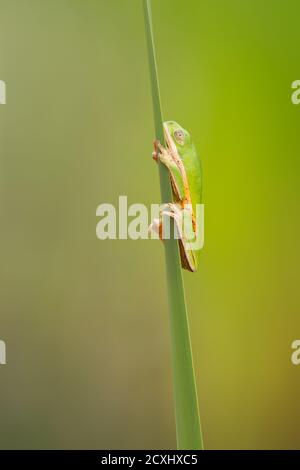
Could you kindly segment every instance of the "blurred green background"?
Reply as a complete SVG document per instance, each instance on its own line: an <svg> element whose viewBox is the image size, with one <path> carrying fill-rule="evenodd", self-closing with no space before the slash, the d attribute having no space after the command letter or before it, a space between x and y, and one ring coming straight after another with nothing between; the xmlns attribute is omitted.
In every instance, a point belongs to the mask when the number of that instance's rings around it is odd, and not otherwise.
<svg viewBox="0 0 300 470"><path fill-rule="evenodd" d="M99 241L96 237L96 207L103 202L117 204L119 195L128 195L128 202L157 203L160 199L157 169L151 159L154 132L141 0L0 0L0 78L7 83L7 106L0 106L0 338L7 342L7 366L0 366L0 448L122 448L175 448L175 439L170 362L170 346L163 249L158 241ZM291 104L291 82L300 78L299 38L299 0L256 0L153 0L153 15L164 116L178 121L191 132L202 157L204 170L205 242L197 275L184 274L205 443L207 449L300 448L300 369L290 363L292 341L300 338L299 244L299 130L300 108Z"/></svg>

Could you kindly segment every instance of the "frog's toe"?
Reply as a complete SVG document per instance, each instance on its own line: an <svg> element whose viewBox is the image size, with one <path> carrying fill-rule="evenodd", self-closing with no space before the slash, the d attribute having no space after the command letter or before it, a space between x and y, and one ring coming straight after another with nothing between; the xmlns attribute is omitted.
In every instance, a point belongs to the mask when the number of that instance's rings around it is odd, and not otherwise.
<svg viewBox="0 0 300 470"><path fill-rule="evenodd" d="M158 161L158 153L155 151L153 151L152 153L152 157L157 163Z"/></svg>
<svg viewBox="0 0 300 470"><path fill-rule="evenodd" d="M161 234L162 229L162 225L160 219L156 218L155 218L148 228L148 233L150 234L152 233L159 237L161 240L161 238L162 232Z"/></svg>

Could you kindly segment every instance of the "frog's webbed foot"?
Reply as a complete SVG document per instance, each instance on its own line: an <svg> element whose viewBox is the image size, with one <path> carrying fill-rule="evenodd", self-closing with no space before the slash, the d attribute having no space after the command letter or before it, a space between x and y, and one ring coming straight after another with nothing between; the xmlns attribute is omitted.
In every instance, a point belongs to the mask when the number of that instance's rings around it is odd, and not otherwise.
<svg viewBox="0 0 300 470"><path fill-rule="evenodd" d="M159 140L156 140L154 144L155 150L157 157L161 163L162 163L170 169L170 166L174 165L175 163L173 156L170 150L162 145Z"/></svg>
<svg viewBox="0 0 300 470"><path fill-rule="evenodd" d="M157 162L159 161L169 168L174 162L174 160L170 151L166 148L162 146L159 140L154 140L153 144L154 148L154 150L152 154L153 159Z"/></svg>
<svg viewBox="0 0 300 470"><path fill-rule="evenodd" d="M157 163L159 159L158 140L154 140L153 143L154 151L152 153L152 157Z"/></svg>

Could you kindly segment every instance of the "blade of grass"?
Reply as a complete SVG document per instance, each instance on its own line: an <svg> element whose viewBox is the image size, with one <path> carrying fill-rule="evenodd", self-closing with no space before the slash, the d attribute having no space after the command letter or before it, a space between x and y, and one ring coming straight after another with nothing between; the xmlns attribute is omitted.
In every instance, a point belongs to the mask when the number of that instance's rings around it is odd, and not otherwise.
<svg viewBox="0 0 300 470"><path fill-rule="evenodd" d="M178 243L175 239L165 240L165 253L170 320L172 356L173 381L174 387L175 409L177 444L178 449L203 449L200 421L192 355L185 297L184 292ZM151 9L151 0L144 0L144 6L145 24L152 94L156 138L162 142L164 141L163 124L154 44ZM160 183L162 203L172 202L172 193L168 171L163 165L159 164Z"/></svg>

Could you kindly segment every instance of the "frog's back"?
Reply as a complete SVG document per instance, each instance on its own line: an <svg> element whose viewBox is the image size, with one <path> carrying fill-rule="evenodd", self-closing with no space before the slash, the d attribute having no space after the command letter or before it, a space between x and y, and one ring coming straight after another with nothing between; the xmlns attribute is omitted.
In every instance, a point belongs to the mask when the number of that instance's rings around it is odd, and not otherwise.
<svg viewBox="0 0 300 470"><path fill-rule="evenodd" d="M192 143L189 150L188 148L182 157L182 161L183 160L189 186L194 216L197 218L199 214L197 211L197 204L202 204L202 168L200 159L195 147ZM191 254L189 254L193 256L193 263L194 269L191 269L190 265L186 261L186 256L184 256L182 246L180 246L181 258L183 268L192 271L196 271L198 264L199 249L194 249Z"/></svg>
<svg viewBox="0 0 300 470"><path fill-rule="evenodd" d="M184 163L192 201L193 209L195 213L196 208L196 204L202 204L202 168L200 159L194 144L190 144L188 148L185 149L184 154L180 155Z"/></svg>

